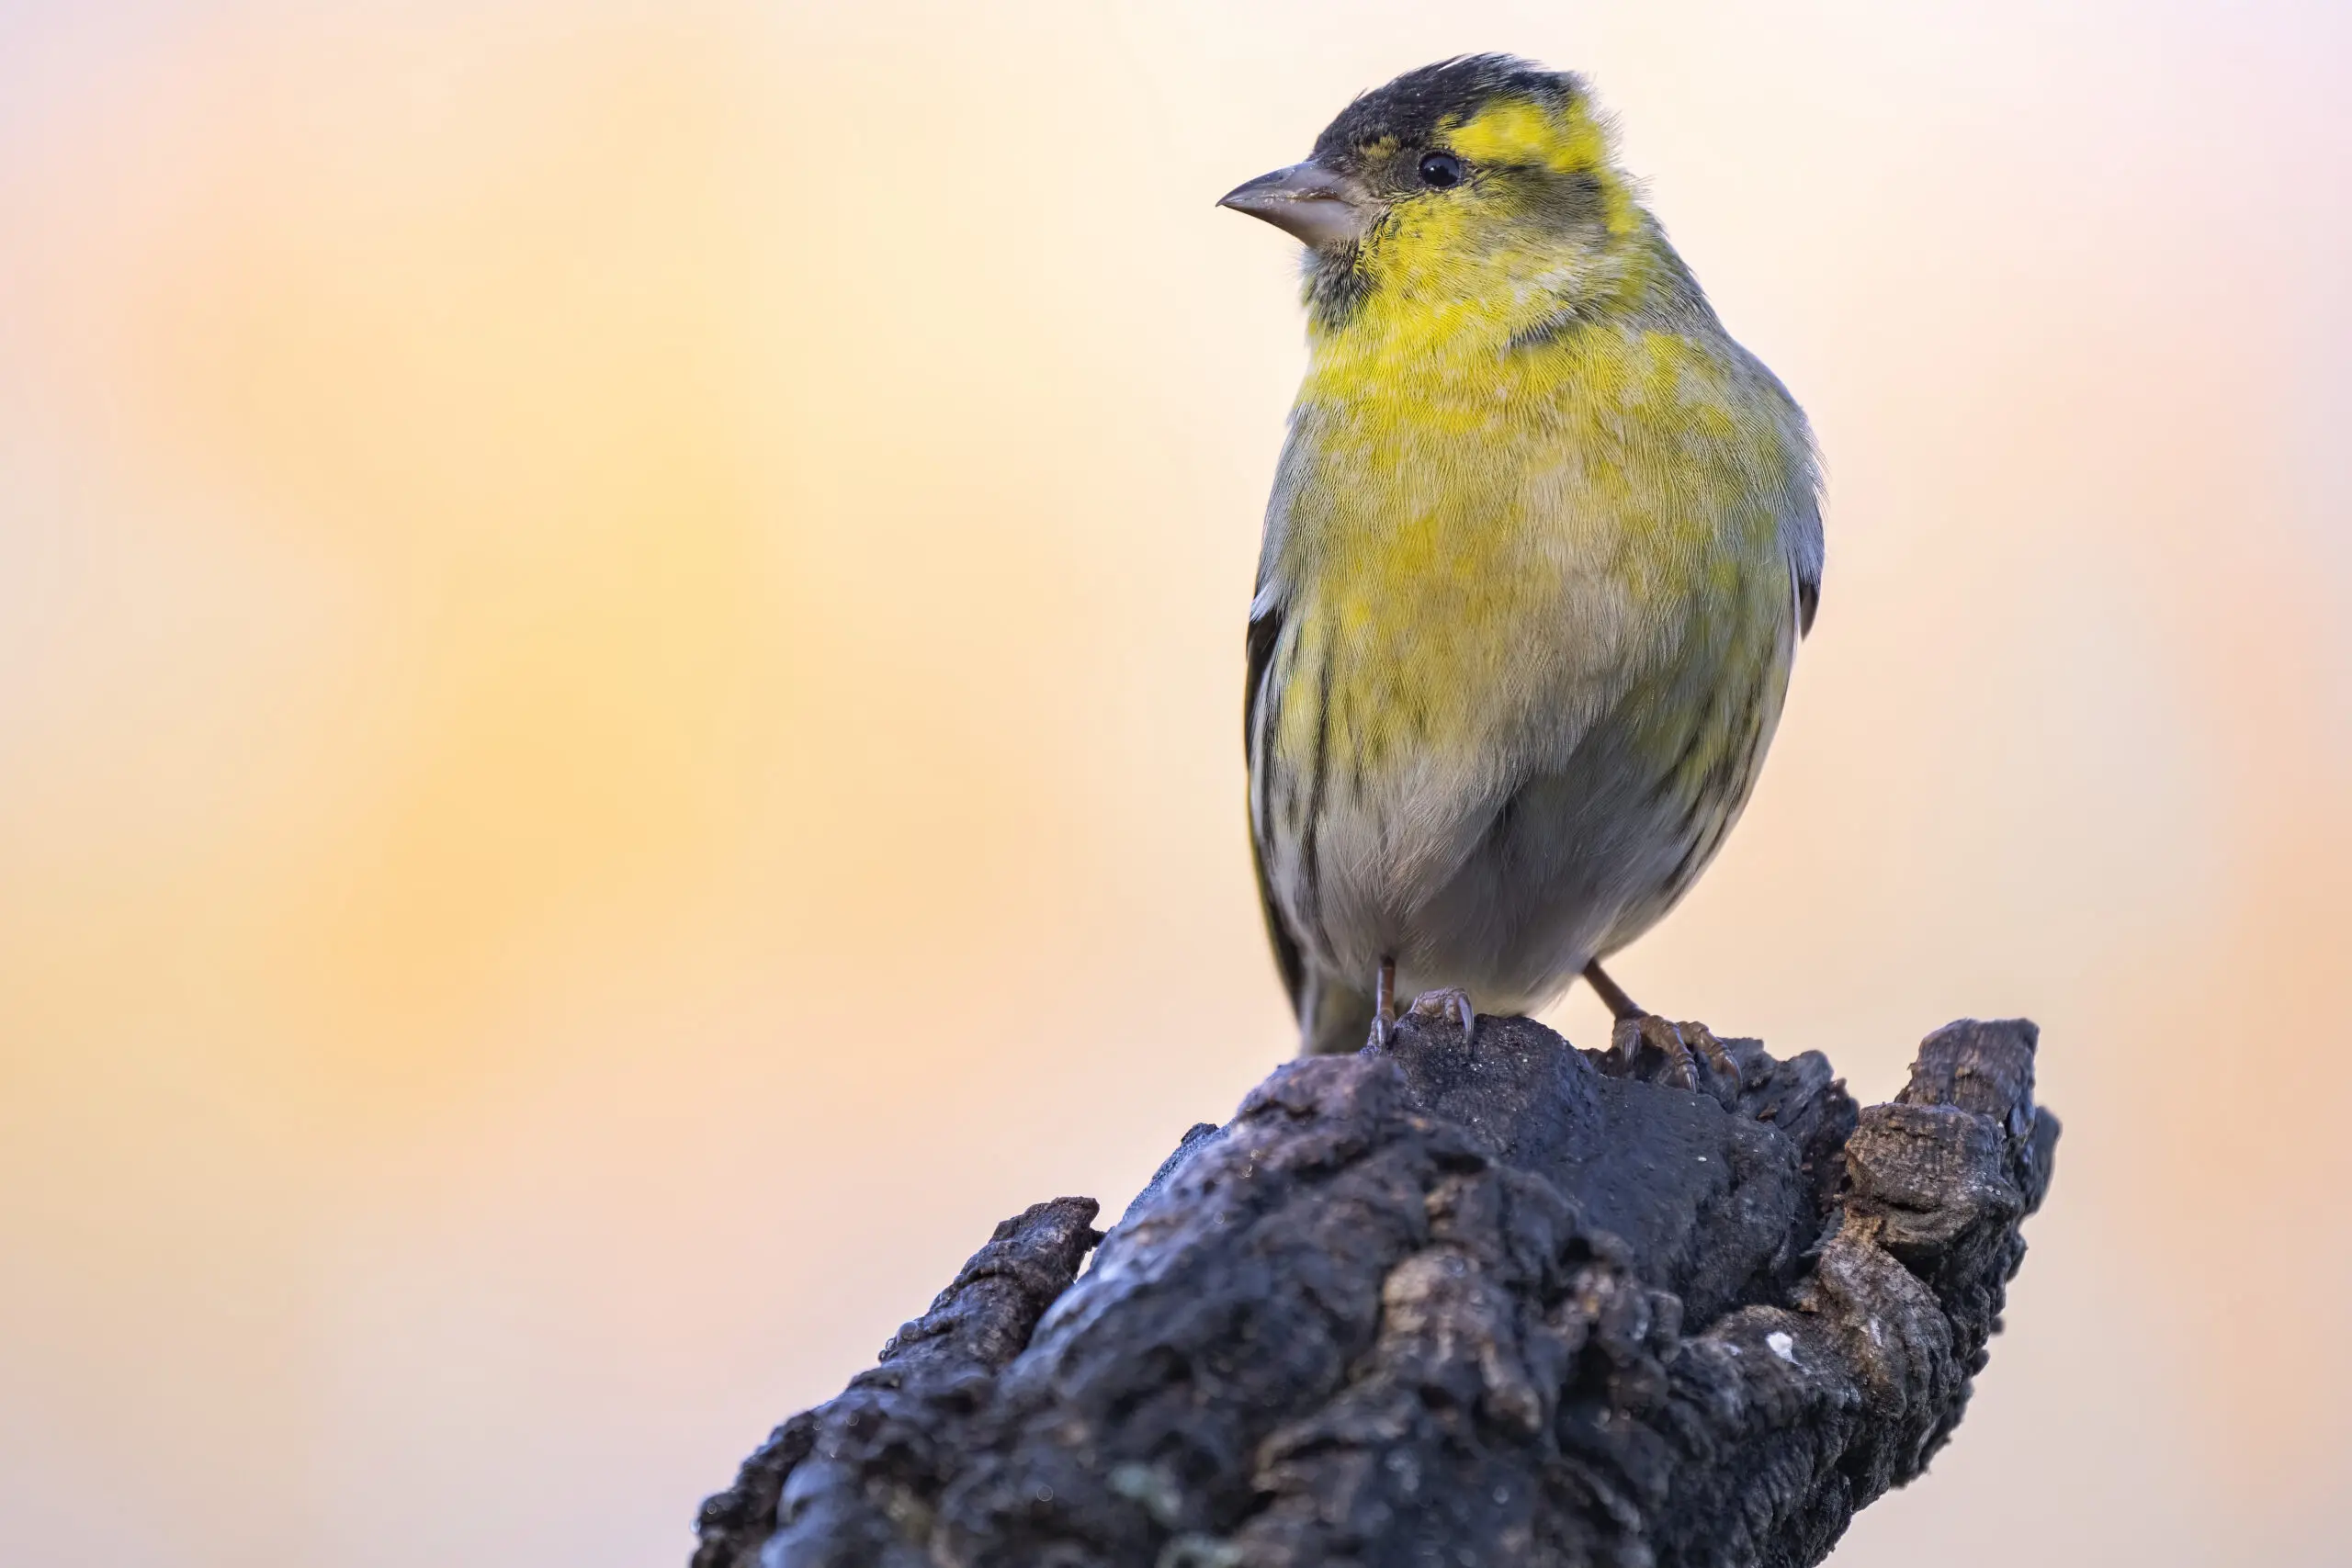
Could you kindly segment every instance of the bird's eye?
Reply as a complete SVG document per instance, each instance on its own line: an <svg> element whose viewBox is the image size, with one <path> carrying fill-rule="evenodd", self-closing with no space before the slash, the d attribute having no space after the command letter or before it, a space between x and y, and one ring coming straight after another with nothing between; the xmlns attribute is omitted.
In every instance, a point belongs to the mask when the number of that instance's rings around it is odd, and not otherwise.
<svg viewBox="0 0 2352 1568"><path fill-rule="evenodd" d="M1433 152L1421 156L1418 167L1419 177L1428 186L1437 188L1446 188L1458 185L1464 177L1464 166L1460 159L1447 152Z"/></svg>

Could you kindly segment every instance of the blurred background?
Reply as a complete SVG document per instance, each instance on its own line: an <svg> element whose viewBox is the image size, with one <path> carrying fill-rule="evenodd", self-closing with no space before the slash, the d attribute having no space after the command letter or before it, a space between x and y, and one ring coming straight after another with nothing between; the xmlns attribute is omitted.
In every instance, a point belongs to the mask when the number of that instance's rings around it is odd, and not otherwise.
<svg viewBox="0 0 2352 1568"><path fill-rule="evenodd" d="M1350 94L1445 53L1503 47L1585 71L1624 123L1626 158L1729 322L1806 403L1828 457L1830 561L1824 603L1761 792L1714 873L1621 972L1669 1013L1833 1055L1865 1100L1891 1095L1920 1034L1964 1013L2041 1020L2044 1097L2066 1120L2059 1178L1968 1423L1928 1478L1863 1517L1838 1564L2340 1564L2352 1534L2352 1149L2339 1108L2352 904L2352 127L2340 91L2352 14L2329 5L1792 4L777 3L590 0L192 5L0 2L0 1560L29 1564L631 1564L681 1561L695 1506L778 1418L836 1390L1007 1213L1065 1191L1122 1204L1193 1120L1219 1120L1292 1043L1250 885L1238 738L1242 626L1262 500L1303 351L1289 243L1211 201L1297 155ZM1588 1044L1606 1027L1581 993L1556 1021Z"/></svg>

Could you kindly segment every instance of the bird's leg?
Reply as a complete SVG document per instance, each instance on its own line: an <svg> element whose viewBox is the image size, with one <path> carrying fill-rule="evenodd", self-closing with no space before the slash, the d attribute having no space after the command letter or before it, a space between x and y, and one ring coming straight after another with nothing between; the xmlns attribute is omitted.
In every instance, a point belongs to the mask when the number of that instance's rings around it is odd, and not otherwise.
<svg viewBox="0 0 2352 1568"><path fill-rule="evenodd" d="M1376 971L1374 997L1374 1015L1369 1043L1375 1047L1385 1047L1387 1043L1396 1018L1395 995L1395 962L1393 957L1383 957Z"/></svg>
<svg viewBox="0 0 2352 1568"><path fill-rule="evenodd" d="M1411 1003L1409 1010L1414 1017L1434 1019L1451 1016L1462 1030L1465 1047L1470 1043L1475 1031L1476 1014L1466 992L1458 987L1446 987L1420 993Z"/></svg>
<svg viewBox="0 0 2352 1568"><path fill-rule="evenodd" d="M1645 1017L1645 1010L1634 1001L1603 970L1598 961L1589 962L1582 972L1583 976L1611 1012L1613 1019L1619 1022Z"/></svg>

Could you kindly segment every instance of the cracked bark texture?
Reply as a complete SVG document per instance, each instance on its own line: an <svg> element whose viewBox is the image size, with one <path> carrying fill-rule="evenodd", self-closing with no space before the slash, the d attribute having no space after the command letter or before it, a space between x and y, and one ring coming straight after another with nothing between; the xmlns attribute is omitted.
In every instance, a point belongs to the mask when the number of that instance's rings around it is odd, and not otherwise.
<svg viewBox="0 0 2352 1568"><path fill-rule="evenodd" d="M1778 1062L1755 1041L1721 1041L1684 1023L1699 1084L1647 1034L1625 1025L1611 1052L1584 1053L1527 1019L1480 1019L1471 1045L1451 1021L1408 1017L1384 1050L1285 1063L1221 1127L1195 1126L1106 1237L1090 1199L1055 1199L1011 1219L841 1396L781 1426L702 1512L694 1568L1706 1568L1817 1562L1863 1505L1917 1475L1957 1426L2024 1248L2018 1226L2045 1194L2059 1124L2032 1103L2033 1025L1962 1021L1928 1036L1896 1101L1860 1111L1818 1052Z"/></svg>

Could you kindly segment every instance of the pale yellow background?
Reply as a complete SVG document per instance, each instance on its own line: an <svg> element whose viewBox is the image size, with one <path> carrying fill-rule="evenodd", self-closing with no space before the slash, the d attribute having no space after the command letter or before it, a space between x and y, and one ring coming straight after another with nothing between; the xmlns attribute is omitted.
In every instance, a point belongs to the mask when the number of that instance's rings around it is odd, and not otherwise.
<svg viewBox="0 0 2352 1568"><path fill-rule="evenodd" d="M1919 1034L1964 1012L2040 1018L2046 1097L2067 1119L2059 1178L1969 1423L1927 1480L1865 1516L1838 1564L2332 1564L2352 1560L2352 1139L2346 1139L2352 783L2352 144L2341 81L2352 38L2342 6L1134 3L115 5L0 5L0 1559L13 1564L632 1564L678 1562L694 1506L777 1418L835 1390L1007 1213L1061 1191L1123 1201L1191 1121L1219 1118L1289 1045L1249 885L1237 733L1241 632L1261 499L1302 352L1287 243L1211 200L1304 148L1349 94L1444 52L1502 46L1586 70L1625 122L1627 157L1730 322L1805 401L1828 457L1831 558L1822 613L1757 803L1712 877L1623 967L1631 989L1676 1014L1832 1054L1867 1099L1890 1094ZM1581 995L1561 1017L1588 1043L1602 1028Z"/></svg>

